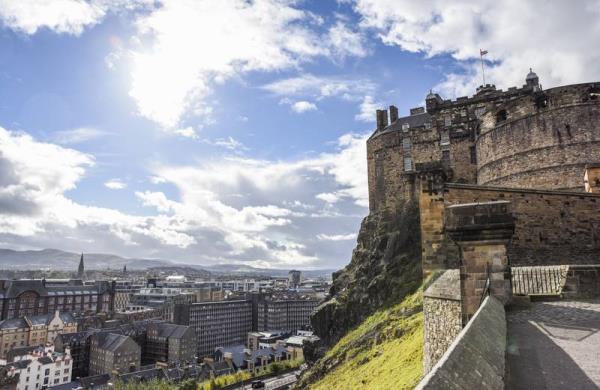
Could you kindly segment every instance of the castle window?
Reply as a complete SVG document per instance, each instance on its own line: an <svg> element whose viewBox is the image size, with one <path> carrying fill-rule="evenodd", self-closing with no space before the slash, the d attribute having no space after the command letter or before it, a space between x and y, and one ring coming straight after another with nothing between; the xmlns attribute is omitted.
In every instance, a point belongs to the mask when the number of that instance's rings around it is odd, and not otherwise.
<svg viewBox="0 0 600 390"><path fill-rule="evenodd" d="M469 151L470 149L470 161L472 164L476 164L477 162L476 147L474 146L470 146Z"/></svg>
<svg viewBox="0 0 600 390"><path fill-rule="evenodd" d="M403 150L406 151L410 151L412 144L411 146L411 142L410 138L403 138L402 142L403 146Z"/></svg>
<svg viewBox="0 0 600 390"><path fill-rule="evenodd" d="M497 124L503 122L507 120L507 114L506 110L501 110L497 112L496 117L496 122Z"/></svg>
<svg viewBox="0 0 600 390"><path fill-rule="evenodd" d="M443 150L442 153L442 160L445 161L449 161L450 159L450 151L448 150Z"/></svg>
<svg viewBox="0 0 600 390"><path fill-rule="evenodd" d="M405 157L404 160L404 170L408 172L413 170L412 163L412 158L410 157Z"/></svg>
<svg viewBox="0 0 600 390"><path fill-rule="evenodd" d="M402 131L407 132L409 130L410 126L408 123L403 123L402 126Z"/></svg>
<svg viewBox="0 0 600 390"><path fill-rule="evenodd" d="M441 136L440 145L444 146L445 145L449 145L450 143L449 133L445 132L441 134Z"/></svg>
<svg viewBox="0 0 600 390"><path fill-rule="evenodd" d="M430 129L431 127L431 122L425 122L425 129Z"/></svg>
<svg viewBox="0 0 600 390"><path fill-rule="evenodd" d="M445 117L444 118L444 126L448 127L451 126L452 120L451 116L447 116Z"/></svg>

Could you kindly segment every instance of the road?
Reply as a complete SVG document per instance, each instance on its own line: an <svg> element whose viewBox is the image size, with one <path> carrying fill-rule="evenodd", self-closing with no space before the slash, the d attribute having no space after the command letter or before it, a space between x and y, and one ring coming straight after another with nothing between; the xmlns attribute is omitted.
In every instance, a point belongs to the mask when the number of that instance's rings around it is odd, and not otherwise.
<svg viewBox="0 0 600 390"><path fill-rule="evenodd" d="M274 377L266 378L262 380L265 384L264 390L277 390L283 388L287 385L290 385L296 382L297 378L301 373L300 369L292 372ZM245 383L243 389L241 385L235 389L252 390L251 383Z"/></svg>

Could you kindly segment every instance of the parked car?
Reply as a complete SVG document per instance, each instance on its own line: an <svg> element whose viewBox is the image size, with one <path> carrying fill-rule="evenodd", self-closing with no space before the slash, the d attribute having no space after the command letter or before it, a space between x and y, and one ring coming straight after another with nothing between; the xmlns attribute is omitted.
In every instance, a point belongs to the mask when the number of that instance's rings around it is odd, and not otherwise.
<svg viewBox="0 0 600 390"><path fill-rule="evenodd" d="M264 382L260 380L256 380L251 383L251 388L254 389L263 389L265 388L265 384Z"/></svg>

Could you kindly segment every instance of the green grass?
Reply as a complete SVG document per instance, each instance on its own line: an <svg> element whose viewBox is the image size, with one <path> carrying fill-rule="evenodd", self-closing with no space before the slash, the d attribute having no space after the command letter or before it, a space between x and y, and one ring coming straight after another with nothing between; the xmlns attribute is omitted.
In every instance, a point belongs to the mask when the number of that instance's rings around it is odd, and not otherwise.
<svg viewBox="0 0 600 390"><path fill-rule="evenodd" d="M422 292L420 291L406 297L402 302L392 307L378 311L366 319L358 326L341 339L311 370L327 373L321 378L308 386L311 390L350 389L411 389L417 385L423 374L422 360L423 334Z"/></svg>
<svg viewBox="0 0 600 390"><path fill-rule="evenodd" d="M245 371L239 371L233 374L223 375L211 380L206 381L198 384L198 390L213 390L244 381L248 381L258 377L277 374L282 371L298 367L305 361L302 359L296 359L294 360L288 360L269 364L262 370L256 373L252 373Z"/></svg>

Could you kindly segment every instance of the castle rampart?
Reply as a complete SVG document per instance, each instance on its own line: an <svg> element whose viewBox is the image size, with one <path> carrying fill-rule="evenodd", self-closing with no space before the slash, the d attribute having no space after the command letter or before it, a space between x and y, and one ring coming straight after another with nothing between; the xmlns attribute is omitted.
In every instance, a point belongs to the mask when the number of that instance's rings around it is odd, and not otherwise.
<svg viewBox="0 0 600 390"><path fill-rule="evenodd" d="M555 189L584 192L582 173L587 165L600 163L600 83L579 84L542 90L534 73L530 72L523 88L510 88L506 91L498 90L492 85L481 86L473 97L460 97L454 101L444 100L437 94L430 93L426 99L426 111L422 108L411 109L411 116L398 117L396 106L390 106L391 122L388 126L387 110L377 110L377 129L367 142L368 173L370 210L375 211L383 207L394 207L400 200L417 199L420 186L418 182L419 165L435 162L445 165L447 182L521 188Z"/></svg>
<svg viewBox="0 0 600 390"><path fill-rule="evenodd" d="M490 108L482 117L481 133L476 142L478 159L477 170L477 184L523 188L554 189L574 191L584 191L584 186L581 177L586 165L595 161L600 161L600 102L593 94L595 84L582 84L578 85L556 88L518 99L502 106ZM504 111L507 120L500 120L499 111Z"/></svg>

